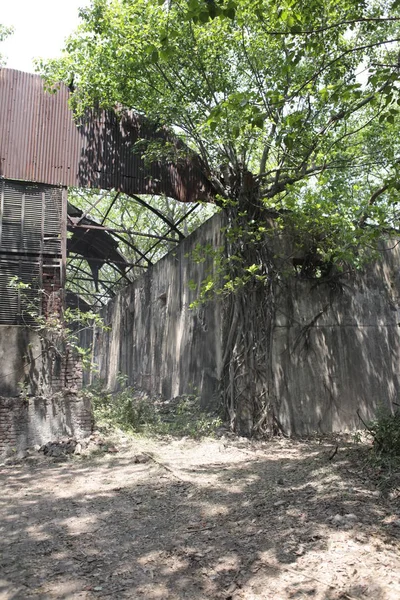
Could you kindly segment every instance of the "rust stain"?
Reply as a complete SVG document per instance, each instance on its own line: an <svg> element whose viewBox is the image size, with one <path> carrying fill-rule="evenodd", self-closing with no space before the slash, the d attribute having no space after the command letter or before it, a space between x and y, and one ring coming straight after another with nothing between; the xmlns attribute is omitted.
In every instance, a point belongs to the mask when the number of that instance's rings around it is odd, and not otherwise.
<svg viewBox="0 0 400 600"><path fill-rule="evenodd" d="M41 76L3 68L0 72L0 177L22 181L38 182L50 185L113 189L129 194L146 194L165 195L183 202L202 200L213 201L215 191L206 176L204 166L200 158L187 149L187 156L178 160L175 164L165 161L145 164L138 153L133 152L133 146L139 139L171 141L181 151L186 148L163 128L157 128L131 111L126 111L120 116L111 111L90 111L79 124L75 123L69 104L69 89L62 84L55 94L46 93Z"/></svg>

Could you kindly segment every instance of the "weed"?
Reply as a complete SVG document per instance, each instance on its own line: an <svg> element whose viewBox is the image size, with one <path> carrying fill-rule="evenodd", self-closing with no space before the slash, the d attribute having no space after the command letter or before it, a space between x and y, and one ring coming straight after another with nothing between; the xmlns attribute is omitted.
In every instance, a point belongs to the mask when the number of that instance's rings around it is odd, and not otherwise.
<svg viewBox="0 0 400 600"><path fill-rule="evenodd" d="M400 457L400 411L396 410L393 414L387 407L381 407L377 410L376 417L372 422L368 424L368 432L372 435L374 452L377 456Z"/></svg>
<svg viewBox="0 0 400 600"><path fill-rule="evenodd" d="M131 387L127 387L120 391L115 393L110 393L97 386L85 390L85 395L89 396L91 400L96 423L112 425L120 428L124 430L139 431L149 424L154 424L157 418L155 408L148 398L144 396L138 396Z"/></svg>
<svg viewBox="0 0 400 600"><path fill-rule="evenodd" d="M117 392L111 393L99 385L86 388L83 393L91 399L96 424L108 428L117 427L123 430L150 435L162 435L185 436L197 438L210 435L223 423L217 414L204 411L200 406L199 398L193 395L180 396L170 401L163 401L157 398L152 398L143 393L139 393L131 387L127 386ZM119 384L127 383L119 378Z"/></svg>
<svg viewBox="0 0 400 600"><path fill-rule="evenodd" d="M157 407L159 417L155 433L178 436L183 435L195 438L212 435L218 427L222 425L222 421L218 414L201 409L199 397L191 394L177 397L168 403L159 403Z"/></svg>
<svg viewBox="0 0 400 600"><path fill-rule="evenodd" d="M400 494L400 411L391 412L387 407L380 407L377 411L374 419L368 423L363 422L369 435L373 438L372 450L366 458L367 469L370 477L374 480L376 485L383 493L393 495Z"/></svg>

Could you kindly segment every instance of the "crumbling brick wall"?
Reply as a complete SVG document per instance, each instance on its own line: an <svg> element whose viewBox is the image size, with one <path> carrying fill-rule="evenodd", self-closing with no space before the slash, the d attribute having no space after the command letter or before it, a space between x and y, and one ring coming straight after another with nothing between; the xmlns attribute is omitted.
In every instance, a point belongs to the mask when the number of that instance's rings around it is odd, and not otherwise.
<svg viewBox="0 0 400 600"><path fill-rule="evenodd" d="M52 391L67 391L72 393L76 393L82 388L83 374L82 363L79 355L71 348L67 346L63 351L61 355L53 355L49 361L49 370L51 382L51 387Z"/></svg>
<svg viewBox="0 0 400 600"><path fill-rule="evenodd" d="M82 395L65 392L54 393L50 398L40 397L18 398L0 397L0 456L15 454L20 455L27 447L44 444L51 440L55 441L67 437L84 438L91 434L93 423L93 416L90 401Z"/></svg>
<svg viewBox="0 0 400 600"><path fill-rule="evenodd" d="M90 434L92 427L92 416L90 402L80 397L78 393L82 386L82 368L80 356L69 347L67 341L54 341L41 337L34 329L18 326L0 326L0 456L16 452L20 453L30 446L58 440L67 436L83 437Z"/></svg>
<svg viewBox="0 0 400 600"><path fill-rule="evenodd" d="M61 352L61 356L58 357L58 362L53 360L51 372L51 386L53 390L61 390L69 391L74 393L79 391L82 387L83 375L81 358L65 339ZM47 318L63 321L64 293L64 289L57 289L47 295L47 302L45 312Z"/></svg>

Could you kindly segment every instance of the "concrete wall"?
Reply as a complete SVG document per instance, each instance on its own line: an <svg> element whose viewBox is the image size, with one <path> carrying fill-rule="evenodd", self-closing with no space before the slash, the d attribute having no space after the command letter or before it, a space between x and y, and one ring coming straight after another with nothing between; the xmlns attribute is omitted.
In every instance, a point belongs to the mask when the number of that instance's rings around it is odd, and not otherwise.
<svg viewBox="0 0 400 600"><path fill-rule="evenodd" d="M95 361L98 366L99 377L113 390L117 387L117 378L120 373L127 375L128 383L148 392L170 398L185 394L199 394L204 406L216 403L221 355L221 321L219 304L214 302L193 311L188 307L196 298L196 292L190 290L189 281L198 284L213 270L213 261L208 258L199 263L194 263L191 256L193 249L209 244L215 249L223 243L221 233L221 222L218 215L197 230L174 250L113 299L102 313L105 324L111 327L111 332L96 332ZM86 346L92 342L87 338Z"/></svg>
<svg viewBox="0 0 400 600"><path fill-rule="evenodd" d="M38 387L46 388L49 384L48 376L43 368L43 349L41 341L39 337L33 330L26 327L11 325L0 325L0 395L6 397L14 397L19 395L21 390L21 386L27 386L28 393L35 393Z"/></svg>
<svg viewBox="0 0 400 600"><path fill-rule="evenodd" d="M277 314L272 347L276 394L280 408L278 417L287 432L300 434L345 430L360 426L357 409L365 420L371 417L379 403L390 405L399 398L400 378L400 330L399 326L400 288L399 274L400 258L399 246L381 253L381 258L362 273L346 276L342 288L335 289L296 277L283 281L278 295ZM223 246L223 217L216 215L134 283L119 294L104 311L105 322L113 328L109 333L97 332L94 347L100 376L110 388L116 388L118 373L126 374L129 384L167 398L194 393L199 394L203 406L215 405L217 401L222 349L221 308L218 302L211 302L201 309L189 310L189 303L196 298L189 286L189 281L201 282L211 270L210 261L194 263L190 254L199 245Z"/></svg>
<svg viewBox="0 0 400 600"><path fill-rule="evenodd" d="M0 396L9 397L20 396L21 390L30 395L50 395L54 392L65 389L74 392L81 388L82 372L79 358L64 348L61 356L54 352L49 352L48 348L45 343L34 329L27 327L15 325L0 325Z"/></svg>
<svg viewBox="0 0 400 600"><path fill-rule="evenodd" d="M0 457L12 454L20 455L27 448L37 444L41 445L47 442L73 436L78 438L87 437L92 429L92 415L90 401L73 394L58 392L50 398L39 397L25 398L9 398L0 397Z"/></svg>
<svg viewBox="0 0 400 600"><path fill-rule="evenodd" d="M365 421L373 417L377 407L384 405L390 407L400 400L400 282L399 278L400 254L397 246L394 250L382 252L381 259L368 267L363 273L354 274L344 278L342 290L317 285L313 282L294 278L281 290L273 346L276 395L280 403L280 417L283 425L289 431L301 434L316 431L328 432L342 430L350 430L362 426L357 410Z"/></svg>
<svg viewBox="0 0 400 600"><path fill-rule="evenodd" d="M91 404L76 394L82 383L82 371L80 360L66 349L61 356L54 352L50 352L45 343L35 331L27 327L11 325L0 325L0 456L16 452L19 453L30 446L64 438L71 435L82 437L89 435L92 427Z"/></svg>

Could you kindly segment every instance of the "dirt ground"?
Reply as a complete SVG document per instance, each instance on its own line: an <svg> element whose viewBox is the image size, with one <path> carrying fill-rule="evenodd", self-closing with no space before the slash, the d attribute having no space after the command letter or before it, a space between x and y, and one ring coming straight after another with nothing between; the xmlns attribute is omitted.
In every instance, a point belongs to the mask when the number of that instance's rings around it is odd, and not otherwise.
<svg viewBox="0 0 400 600"><path fill-rule="evenodd" d="M195 440L187 439L163 440L121 437L118 442L118 452L98 452L61 461L38 453L0 466L0 600L51 599L182 599L283 600L289 599L338 600L360 599L395 600L400 599L400 507L398 491L383 495L359 465L358 459L365 450L363 446L340 443L335 457L333 440L255 442L232 438Z"/></svg>

